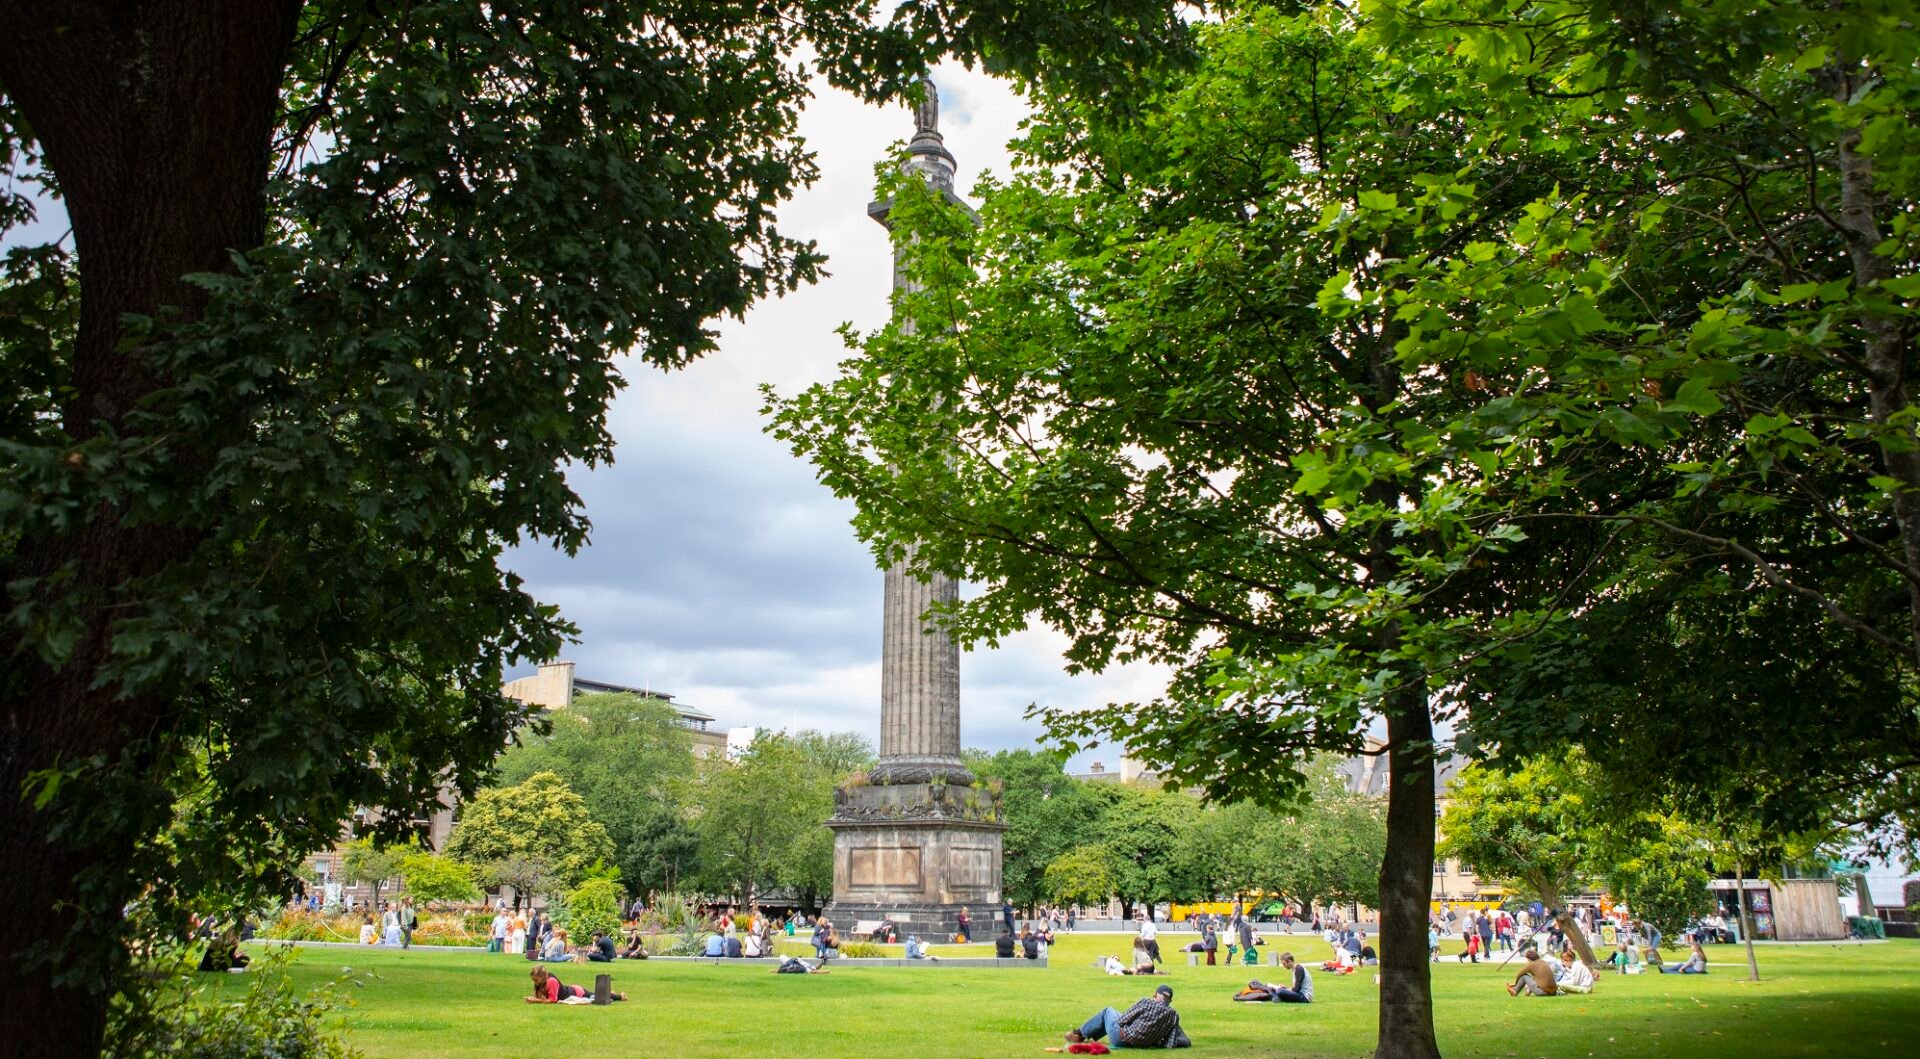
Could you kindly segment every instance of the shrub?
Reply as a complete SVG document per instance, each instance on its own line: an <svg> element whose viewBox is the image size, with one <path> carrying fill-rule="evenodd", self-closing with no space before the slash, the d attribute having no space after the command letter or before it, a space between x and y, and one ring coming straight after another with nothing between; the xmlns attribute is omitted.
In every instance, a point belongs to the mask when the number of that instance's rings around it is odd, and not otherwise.
<svg viewBox="0 0 1920 1059"><path fill-rule="evenodd" d="M622 894L617 884L606 878L588 879L568 894L563 915L556 915L556 920L566 927L574 945L584 945L588 943L593 932L616 934L621 926Z"/></svg>
<svg viewBox="0 0 1920 1059"><path fill-rule="evenodd" d="M852 941L843 941L838 951L839 955L844 958L881 958L890 955L881 945L872 942Z"/></svg>
<svg viewBox="0 0 1920 1059"><path fill-rule="evenodd" d="M328 915L302 909L285 911L259 931L259 936L268 939L294 941L358 941L359 916Z"/></svg>
<svg viewBox="0 0 1920 1059"><path fill-rule="evenodd" d="M329 986L302 996L285 973L286 950L258 955L249 972L251 982L245 998L227 1002L212 998L197 984L195 970L198 947L162 953L141 962L127 990L113 998L102 1054L127 1059L351 1059L360 1055L329 1031L339 1026L338 1011L352 1002Z"/></svg>

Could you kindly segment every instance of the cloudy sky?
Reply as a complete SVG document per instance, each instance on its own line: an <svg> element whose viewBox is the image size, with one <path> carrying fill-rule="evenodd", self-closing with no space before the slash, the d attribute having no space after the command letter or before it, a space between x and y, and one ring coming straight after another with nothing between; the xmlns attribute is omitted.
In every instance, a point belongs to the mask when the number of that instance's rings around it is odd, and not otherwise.
<svg viewBox="0 0 1920 1059"><path fill-rule="evenodd" d="M630 360L628 388L611 411L617 461L572 477L594 524L592 546L573 558L544 549L520 549L509 560L537 596L560 605L582 634L567 654L582 676L663 690L718 717L719 724L857 731L878 739L882 574L848 527L852 510L816 482L811 469L762 432L758 386L766 381L785 394L830 377L847 352L834 329L846 322L870 330L886 320L890 273L887 233L865 215L876 160L912 132L909 109L871 107L823 85L801 122L802 135L818 156L822 179L780 211L783 230L816 241L830 257L827 280L723 325L720 352L684 371L668 375ZM967 745L993 749L1033 745L1041 730L1021 717L1026 704L1090 705L1154 694L1164 676L1144 666L1075 678L1063 674L1059 637L1031 632L963 657L963 739ZM936 71L944 141L960 162L959 187L970 188L982 172L1006 170L1006 149L1027 108L1002 82L951 64ZM1081 756L1114 761L1110 749Z"/></svg>
<svg viewBox="0 0 1920 1059"><path fill-rule="evenodd" d="M878 741L882 574L848 527L853 509L816 483L811 469L762 432L760 385L769 382L785 394L830 377L847 352L835 330L844 322L869 331L885 321L891 277L887 233L864 214L873 190L873 164L913 131L909 108L869 106L822 83L801 121L801 134L818 157L821 178L779 212L788 234L815 240L829 256L827 279L721 326L720 352L672 375L628 359L628 386L610 412L617 450L614 464L571 475L594 526L591 546L572 558L542 547L519 549L508 558L536 596L559 607L580 628L580 640L565 653L583 677L662 690L717 717L719 725L856 731ZM963 655L963 740L967 746L995 749L1034 745L1042 731L1021 717L1026 705L1083 706L1150 697L1164 684L1164 672L1140 666L1069 678L1062 669L1061 638L1043 629ZM960 167L957 187L969 189L984 171L1005 172L1008 143L1027 109L1003 82L950 63L935 72L941 99L941 130ZM6 245L58 239L67 226L57 203L43 203L37 223L6 233ZM1077 765L1116 756L1104 748L1079 755Z"/></svg>

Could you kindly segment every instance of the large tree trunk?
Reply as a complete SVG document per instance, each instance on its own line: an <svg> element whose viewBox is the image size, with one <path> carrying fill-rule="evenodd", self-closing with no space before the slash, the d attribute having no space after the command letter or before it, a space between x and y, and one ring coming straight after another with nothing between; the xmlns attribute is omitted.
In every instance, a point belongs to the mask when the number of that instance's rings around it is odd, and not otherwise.
<svg viewBox="0 0 1920 1059"><path fill-rule="evenodd" d="M1888 491L1898 532L1909 601L1907 658L1920 664L1920 433L1910 418L1911 399L1907 384L1912 358L1911 339L1901 317L1870 312L1859 320L1865 340L1860 360L1866 371L1870 419L1880 432L1879 447L1884 471L1896 484ZM1893 259L1875 251L1883 240L1873 185L1873 160L1858 151L1862 132L1856 128L1841 139L1838 150L1838 171L1840 190L1839 233L1847 244L1856 287L1865 288L1894 277ZM1869 69L1849 69L1837 55L1830 69L1849 71L1838 77L1837 99L1844 101L1876 73Z"/></svg>
<svg viewBox="0 0 1920 1059"><path fill-rule="evenodd" d="M1377 1057L1384 1059L1436 1059L1439 1054L1433 1026L1430 973L1426 935L1435 842L1435 768L1432 723L1423 691L1417 687L1394 693L1387 712L1390 782L1388 799L1386 848L1381 871L1379 953L1381 973Z"/></svg>
<svg viewBox="0 0 1920 1059"><path fill-rule="evenodd" d="M227 269L229 250L256 248L264 237L263 191L280 84L300 5L292 0L130 3L97 1L0 6L0 86L29 122L63 193L79 259L81 313L60 425L75 443L121 425L139 400L163 384L139 349L120 351L121 317L173 307L190 319L205 301L183 274ZM58 846L49 840L51 817L66 808L58 796L42 811L18 796L30 774L99 754L117 759L133 733L160 734L169 726L168 698L162 694L132 695L94 678L113 646L107 622L124 582L157 572L188 554L195 542L190 530L162 525L128 527L111 503L61 535L22 538L16 545L10 577L41 577L71 565L78 577L60 591L79 601L86 633L66 665L47 667L11 633L0 633L0 654L14 670L0 687L0 905L15 913L0 945L1 1041L8 1056L97 1055L108 1000L101 988L55 987L46 959L90 913L107 916L138 893L140 881L111 871L131 853L129 836L84 849ZM68 970L83 957L117 968L112 932L88 931L85 953L59 959ZM107 885L79 901L74 876L88 868Z"/></svg>
<svg viewBox="0 0 1920 1059"><path fill-rule="evenodd" d="M1584 931L1569 909L1562 907L1561 900L1562 896L1556 888L1550 885L1538 885L1538 889L1542 902L1550 911L1556 924L1566 937L1577 958L1589 968L1597 971L1599 965Z"/></svg>

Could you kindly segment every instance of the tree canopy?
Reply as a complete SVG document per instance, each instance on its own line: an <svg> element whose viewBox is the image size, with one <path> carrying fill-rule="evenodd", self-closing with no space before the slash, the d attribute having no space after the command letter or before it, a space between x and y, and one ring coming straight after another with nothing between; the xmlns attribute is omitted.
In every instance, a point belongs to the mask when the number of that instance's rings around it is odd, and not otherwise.
<svg viewBox="0 0 1920 1059"><path fill-rule="evenodd" d="M446 846L446 856L476 866L516 860L535 860L551 871L550 882L568 888L585 879L593 868L611 864L615 851L605 826L592 818L584 800L553 772L536 773L518 786L485 789L463 808L461 816Z"/></svg>
<svg viewBox="0 0 1920 1059"><path fill-rule="evenodd" d="M623 381L616 358L674 368L713 349L712 319L816 278L820 253L776 226L778 206L817 172L793 130L815 75L875 101L907 97L928 62L947 54L1015 73L1112 85L1182 47L1189 31L1167 3L1142 0L1070 8L935 1L882 10L876 0L652 4L434 0L395 7L323 0L176 5L67 1L0 12L0 227L32 216L23 186L62 200L73 242L9 251L0 267L1 580L0 695L11 736L0 774L0 830L6 904L26 911L0 962L10 1038L51 1055L94 1047L124 958L125 906L140 897L156 922L182 922L185 903L244 880L235 903L286 891L303 854L326 845L355 805L388 808L391 832L448 788L470 798L522 712L498 690L503 666L553 655L570 627L499 565L504 549L532 539L575 550L588 526L563 469L611 459L606 406ZM208 826L161 844L177 798L201 797ZM245 873L191 870L238 860L265 866Z"/></svg>
<svg viewBox="0 0 1920 1059"><path fill-rule="evenodd" d="M592 819L605 827L615 850L610 862L619 869L622 883L636 892L675 888L691 868L695 842L680 799L694 771L691 738L668 703L631 694L590 694L576 697L569 709L550 713L548 732L522 730L520 744L509 749L499 760L499 784L512 785L542 771L559 776L581 797Z"/></svg>

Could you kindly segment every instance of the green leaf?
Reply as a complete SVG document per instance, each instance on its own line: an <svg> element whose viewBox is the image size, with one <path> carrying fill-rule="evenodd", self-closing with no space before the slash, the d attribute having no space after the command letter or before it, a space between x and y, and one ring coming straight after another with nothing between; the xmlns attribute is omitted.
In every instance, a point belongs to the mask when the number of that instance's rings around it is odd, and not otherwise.
<svg viewBox="0 0 1920 1059"><path fill-rule="evenodd" d="M1920 297L1920 274L1916 274L1889 278L1880 282L1879 286L1895 296L1905 298L1913 298Z"/></svg>
<svg viewBox="0 0 1920 1059"><path fill-rule="evenodd" d="M1692 378L1683 384L1672 401L1665 405L1663 409L1682 411L1702 416L1714 415L1724 409L1724 403L1713 393L1710 382L1704 378Z"/></svg>

